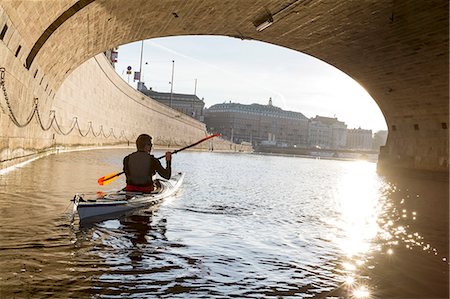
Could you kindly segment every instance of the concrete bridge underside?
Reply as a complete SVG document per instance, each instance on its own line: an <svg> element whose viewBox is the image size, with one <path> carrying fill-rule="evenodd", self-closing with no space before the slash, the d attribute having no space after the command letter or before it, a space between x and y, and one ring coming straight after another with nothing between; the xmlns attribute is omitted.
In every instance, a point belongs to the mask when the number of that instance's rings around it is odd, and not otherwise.
<svg viewBox="0 0 450 299"><path fill-rule="evenodd" d="M58 103L58 92L75 70L98 53L116 46L135 41L157 37L184 35L218 35L257 40L286 47L318 58L342 70L362 85L376 101L384 115L389 129L387 145L382 149L379 165L382 169L409 171L426 171L438 174L448 174L448 161L449 55L448 51L449 17L447 0L399 1L395 0L375 1L263 0L230 1L218 0L187 1L177 0L158 1L154 0L104 0L14 1L2 0L0 4L0 29L8 27L0 44L0 66L6 68L11 101L16 101L16 108L35 97L39 98L42 109L52 110ZM29 138L36 148L48 146L47 142L39 142L40 138L49 134L38 129L23 129L25 133L20 132L8 125L7 111L0 115L3 136ZM262 31L256 29L265 22L272 23ZM70 103L71 107L76 107L78 103Z"/></svg>

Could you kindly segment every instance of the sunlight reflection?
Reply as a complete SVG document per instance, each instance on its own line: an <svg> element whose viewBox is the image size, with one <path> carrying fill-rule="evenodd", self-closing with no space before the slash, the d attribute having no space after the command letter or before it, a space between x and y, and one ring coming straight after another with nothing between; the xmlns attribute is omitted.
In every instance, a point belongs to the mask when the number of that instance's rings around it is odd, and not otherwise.
<svg viewBox="0 0 450 299"><path fill-rule="evenodd" d="M355 278L355 272L360 268L365 265L369 251L380 250L374 246L372 241L380 231L378 223L381 209L380 198L380 188L382 184L375 172L374 165L368 162L359 161L354 163L349 164L345 175L341 177L334 197L339 217L334 224L339 229L340 234L334 237L334 241L344 253L348 260L342 262L342 267L344 271L344 282L348 287L352 298L369 298L370 294L367 287ZM392 227L392 222L385 224ZM385 236L388 240L391 236Z"/></svg>
<svg viewBox="0 0 450 299"><path fill-rule="evenodd" d="M354 290L353 294L354 298L369 298L370 294L370 293L366 287L362 286Z"/></svg>
<svg viewBox="0 0 450 299"><path fill-rule="evenodd" d="M356 270L356 266L350 263L346 262L345 262L341 265L345 268L344 269L351 271L352 271Z"/></svg>
<svg viewBox="0 0 450 299"><path fill-rule="evenodd" d="M354 284L355 282L355 278L353 276L349 276L345 278L345 283L350 286Z"/></svg>
<svg viewBox="0 0 450 299"><path fill-rule="evenodd" d="M339 227L343 231L343 235L339 238L335 240L339 246L349 258L355 257L359 254L366 254L370 249L370 242L377 234L379 228L377 222L379 211L379 189L380 185L372 164L367 162L358 162L350 164L351 168L348 169L347 175L342 177L335 197L341 216Z"/></svg>

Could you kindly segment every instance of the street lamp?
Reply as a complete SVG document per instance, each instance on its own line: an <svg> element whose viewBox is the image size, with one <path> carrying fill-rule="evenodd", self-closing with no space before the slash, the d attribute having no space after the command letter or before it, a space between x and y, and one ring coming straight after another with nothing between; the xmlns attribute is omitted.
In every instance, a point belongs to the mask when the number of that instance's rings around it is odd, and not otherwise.
<svg viewBox="0 0 450 299"><path fill-rule="evenodd" d="M170 106L172 109L172 104L173 92L173 88L174 72L174 60L172 60L172 75L170 84L171 84L170 100Z"/></svg>
<svg viewBox="0 0 450 299"><path fill-rule="evenodd" d="M137 90L142 90L143 85L142 80L142 62L143 54L144 40L142 40L141 44L140 61L139 75L138 77Z"/></svg>

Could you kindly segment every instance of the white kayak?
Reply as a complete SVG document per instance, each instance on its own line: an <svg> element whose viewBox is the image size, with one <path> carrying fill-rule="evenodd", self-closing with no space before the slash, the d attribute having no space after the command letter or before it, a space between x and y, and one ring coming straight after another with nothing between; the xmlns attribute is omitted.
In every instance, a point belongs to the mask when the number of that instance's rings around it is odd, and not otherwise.
<svg viewBox="0 0 450 299"><path fill-rule="evenodd" d="M108 219L116 218L135 209L148 207L159 204L162 200L175 194L182 184L185 174L180 172L172 177L170 180L158 179L161 186L153 193L130 192L124 191L118 191L109 193L105 193L100 196L93 198L88 198L81 194L76 194L73 199L74 203L74 209L76 209L78 213L80 222L89 222Z"/></svg>

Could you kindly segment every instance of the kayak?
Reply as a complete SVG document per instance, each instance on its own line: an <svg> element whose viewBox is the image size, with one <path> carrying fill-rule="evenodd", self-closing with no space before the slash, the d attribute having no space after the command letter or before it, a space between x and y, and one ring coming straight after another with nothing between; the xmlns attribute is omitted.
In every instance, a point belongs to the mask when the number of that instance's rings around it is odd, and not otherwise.
<svg viewBox="0 0 450 299"><path fill-rule="evenodd" d="M121 190L108 193L103 193L93 198L86 197L82 194L76 194L73 199L74 204L74 208L78 213L80 222L90 222L116 218L133 210L140 208L144 208L159 204L166 198L172 196L179 190L184 178L184 173L180 172L168 180L162 179L157 180L160 186L153 193L131 192Z"/></svg>

